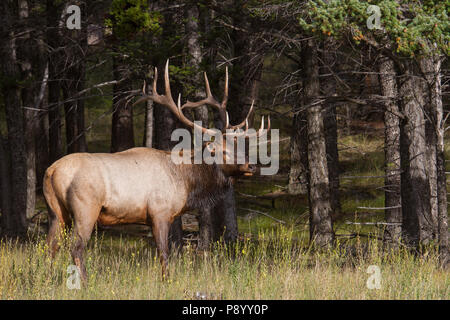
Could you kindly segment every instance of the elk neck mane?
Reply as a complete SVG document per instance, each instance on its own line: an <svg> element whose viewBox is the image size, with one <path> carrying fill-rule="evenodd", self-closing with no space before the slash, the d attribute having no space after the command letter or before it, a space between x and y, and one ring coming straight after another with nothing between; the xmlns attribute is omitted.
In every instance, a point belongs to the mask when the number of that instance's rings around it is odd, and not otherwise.
<svg viewBox="0 0 450 320"><path fill-rule="evenodd" d="M231 186L231 179L225 176L225 175L221 169L217 164L182 164L177 166L179 174L181 174L188 190L188 194L187 207L190 209L199 209L207 207L213 207L216 203L222 199L225 193Z"/></svg>

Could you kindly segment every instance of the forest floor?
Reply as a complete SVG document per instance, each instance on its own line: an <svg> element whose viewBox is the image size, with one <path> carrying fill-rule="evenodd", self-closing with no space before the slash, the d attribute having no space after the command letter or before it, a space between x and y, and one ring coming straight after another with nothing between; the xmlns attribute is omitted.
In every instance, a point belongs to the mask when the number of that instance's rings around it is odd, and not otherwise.
<svg viewBox="0 0 450 320"><path fill-rule="evenodd" d="M133 226L119 230L96 231L89 243L86 258L89 281L87 286L79 290L69 288L72 262L69 253L67 239L53 262L49 258L45 244L45 232L35 232L30 241L22 243L4 241L0 242L0 299L259 299L450 299L450 275L438 267L437 251L431 247L425 255L416 256L403 248L391 252L383 250L381 240L383 229L373 225L354 225L349 222L375 222L384 220L383 211L364 209L384 206L383 178L354 178L364 176L383 176L383 140L380 134L357 133L340 137L339 142L341 169L341 195L342 213L334 226L337 236L337 248L324 252L312 252L308 246L308 210L306 196L290 196L285 194L287 158L281 159L280 175L270 177L255 177L238 180L236 186L239 232L239 242L231 248L217 242L210 251L200 252L195 249L196 225L195 217L189 215L184 221L187 243L181 252L170 257L170 276L167 281L161 281L161 270L149 229ZM373 270L369 266L379 267L380 282L378 288L373 288ZM94 149L105 149L106 141L90 141ZM44 201L40 197L38 209L45 213ZM281 154L287 154L288 142L281 145Z"/></svg>

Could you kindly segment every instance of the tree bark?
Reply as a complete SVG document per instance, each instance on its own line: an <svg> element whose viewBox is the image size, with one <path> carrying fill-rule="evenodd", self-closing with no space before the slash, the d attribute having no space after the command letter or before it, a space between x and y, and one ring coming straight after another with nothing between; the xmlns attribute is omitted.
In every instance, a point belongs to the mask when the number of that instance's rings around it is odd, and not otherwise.
<svg viewBox="0 0 450 320"><path fill-rule="evenodd" d="M219 207L224 211L222 215L218 216L222 218L219 225L219 229L216 233L219 237L223 237L224 241L228 243L235 242L238 237L238 230L236 208L236 204L234 192L234 188L235 187L231 186L226 193L224 197L223 204Z"/></svg>
<svg viewBox="0 0 450 320"><path fill-rule="evenodd" d="M245 1L239 0L233 0L229 2L233 7L234 12L233 16L233 25L239 27L232 30L231 37L234 46L233 51L235 59L231 72L230 92L231 92L227 109L229 110L230 123L234 124L239 123L245 118L253 101L255 110L257 109L259 88L261 79L264 60L264 56L258 51L258 40L255 36L256 32L246 32L242 30L252 30L252 23L247 16L242 14L242 10L246 10L246 5ZM249 126L253 127L254 111L249 120Z"/></svg>
<svg viewBox="0 0 450 320"><path fill-rule="evenodd" d="M233 184L225 193L222 201L218 203L212 211L212 217L213 233L212 240L215 241L224 240L226 243L230 243L236 241L238 237L238 230L236 208L236 204Z"/></svg>
<svg viewBox="0 0 450 320"><path fill-rule="evenodd" d="M114 85L113 92L113 107L111 145L111 152L119 152L134 147L133 111L132 106L127 100L129 93L132 89L132 84L128 72L128 68L123 58L115 56L113 58L113 69L114 79L121 82Z"/></svg>
<svg viewBox="0 0 450 320"><path fill-rule="evenodd" d="M60 70L61 56L59 49L61 45L61 35L58 29L61 22L61 11L63 6L54 0L47 0L47 23L46 40L49 48L48 63L49 70L48 95L48 102L47 106L49 133L49 161L52 163L59 159L62 155L62 142L61 123L60 108L61 110L60 97L61 92L59 70Z"/></svg>
<svg viewBox="0 0 450 320"><path fill-rule="evenodd" d="M330 188L327 163L325 135L322 110L323 106L317 102L317 98L320 94L319 83L319 69L317 53L317 44L312 40L308 40L305 45L303 54L304 72L306 76L304 83L304 105L306 109L306 115L308 131L308 146L309 190L308 190L310 209L310 241L314 244L320 247L330 246L334 244L334 234L332 220L332 209L330 199Z"/></svg>
<svg viewBox="0 0 450 320"><path fill-rule="evenodd" d="M143 145L146 147L151 148L153 147L154 137L154 104L153 100L148 100L146 104L145 114L144 135L144 140ZM147 92L151 92L152 88L151 89L151 85L147 85Z"/></svg>
<svg viewBox="0 0 450 320"><path fill-rule="evenodd" d="M325 135L328 175L330 187L330 200L332 211L332 216L333 220L337 219L341 210L339 187L340 186L339 177L340 170L339 165L339 159L337 143L338 141L337 130L336 107L335 102L326 102L324 106L324 116L323 118ZM332 41L328 39L324 42L321 57L322 55L322 64L321 73L329 76L322 77L320 82L323 95L327 97L336 96L336 82L333 75L328 75L332 73L335 63L335 59L332 53L333 45Z"/></svg>
<svg viewBox="0 0 450 320"><path fill-rule="evenodd" d="M22 91L19 83L23 78L18 59L18 44L12 32L12 20L16 16L15 13L19 11L17 2L1 2L0 7L0 12L2 23L0 27L0 31L3 41L0 51L3 69L3 77L11 80L3 84L3 90L6 120L8 132L8 138L10 149L10 163L15 165L11 165L11 223L12 229L6 231L12 235L21 235L25 234L27 227L26 215L27 209L27 155L25 142L24 123L23 105L22 100Z"/></svg>
<svg viewBox="0 0 450 320"><path fill-rule="evenodd" d="M444 139L445 131L444 114L442 98L441 81L441 57L437 56L429 56L421 59L421 64L422 72L425 76L426 82L428 105L430 125L430 135L434 135L433 139L436 143L432 146L435 147L436 178L437 220L436 226L437 238L439 245L439 252L440 262L443 267L450 267L450 256L448 238L448 223L447 200L447 192L445 166L445 158Z"/></svg>
<svg viewBox="0 0 450 320"><path fill-rule="evenodd" d="M70 64L64 71L64 81L62 81L62 86L65 103L64 102L66 130L67 153L82 152L87 152L87 147L85 129L84 98L78 94L85 89L85 70L87 46L87 35L85 23L87 19L87 7L85 3L81 3L81 20L83 25L81 30L69 30L63 27L63 31L65 38L70 40L64 42L66 58Z"/></svg>
<svg viewBox="0 0 450 320"><path fill-rule="evenodd" d="M2 233L8 234L14 227L12 219L11 202L11 178L10 173L9 152L6 141L1 135L0 137L0 173L1 195L0 204L1 202L1 228Z"/></svg>
<svg viewBox="0 0 450 320"><path fill-rule="evenodd" d="M23 105L24 123L23 122L26 158L26 204L26 208L25 217L21 216L23 221L23 219L30 218L34 215L36 200L36 131L39 118L39 113L36 109L40 106L36 105L37 99L35 98L39 95L40 83L32 83L32 79L43 79L42 75L44 70L41 66L39 47L37 49L34 37L37 35L29 27L31 18L30 13L32 8L27 0L19 0L19 21L25 26L26 34L17 41L17 55L20 62L22 77L23 80L31 83L20 90ZM26 226L26 220L21 223Z"/></svg>
<svg viewBox="0 0 450 320"><path fill-rule="evenodd" d="M307 155L307 128L305 114L303 111L294 115L293 120L293 124L290 145L290 156L291 162L289 176L288 193L295 195L302 195L307 194L308 190Z"/></svg>
<svg viewBox="0 0 450 320"><path fill-rule="evenodd" d="M393 61L387 57L380 57L379 66L379 79L381 94L386 97L391 99L386 102L384 114L385 134L385 207L385 218L387 223L401 223L402 219L400 183L401 183L400 174L400 120L398 116L400 112L398 104L395 99L398 95L396 80L396 72ZM384 234L383 240L385 244L397 248L401 237L401 225L387 225Z"/></svg>
<svg viewBox="0 0 450 320"><path fill-rule="evenodd" d="M200 73L202 60L202 49L199 41L200 33L198 19L199 21L199 10L196 4L192 4L187 10L186 15L187 20L186 25L186 30L188 54L188 59L189 65L194 69L193 84L194 88L194 93L193 95L194 101L203 99L206 96L202 79L202 74ZM194 109L195 120L202 121L202 125L207 127L209 123L208 111L207 106L202 106Z"/></svg>
<svg viewBox="0 0 450 320"><path fill-rule="evenodd" d="M419 88L416 84L414 75L418 75L412 61L408 61L403 64L404 71L401 77L398 78L399 82L398 86L401 99L401 111L405 118L401 121L400 136L401 168L402 166L401 183L402 213L402 233L407 245L414 247L418 247L420 243L425 244L433 239L433 226L431 221L430 186L427 173L427 155L424 106L420 104L420 100L416 97L424 92L416 92Z"/></svg>

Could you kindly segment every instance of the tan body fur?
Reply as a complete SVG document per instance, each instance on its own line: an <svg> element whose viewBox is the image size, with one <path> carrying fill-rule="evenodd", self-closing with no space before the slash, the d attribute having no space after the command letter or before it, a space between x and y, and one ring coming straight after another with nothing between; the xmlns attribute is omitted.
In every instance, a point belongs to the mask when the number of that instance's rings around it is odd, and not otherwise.
<svg viewBox="0 0 450 320"><path fill-rule="evenodd" d="M75 262L80 269L82 276L86 276L82 255L83 249L90 237L96 222L102 225L129 224L150 224L160 253L164 271L168 253L168 232L172 221L186 210L195 208L196 204L206 204L211 197L219 198L222 191L229 186L229 181L218 166L202 164L196 165L185 164L175 165L170 158L170 153L149 148L134 148L122 152L110 154L102 153L95 154L85 153L70 154L57 161L47 169L44 179L44 193L49 209L50 226L48 238L48 243L53 256L58 249L58 235L62 228L73 222L75 235L77 239L72 254Z"/></svg>

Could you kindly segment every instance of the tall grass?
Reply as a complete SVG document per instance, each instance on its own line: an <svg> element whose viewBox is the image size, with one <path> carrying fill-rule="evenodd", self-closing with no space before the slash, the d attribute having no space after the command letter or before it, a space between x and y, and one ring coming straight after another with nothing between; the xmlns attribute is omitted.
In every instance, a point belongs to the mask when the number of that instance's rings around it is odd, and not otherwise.
<svg viewBox="0 0 450 320"><path fill-rule="evenodd" d="M176 255L172 255L169 265L170 275L164 282L161 278L161 268L155 251L145 238L115 237L104 234L94 235L85 254L89 281L81 290L67 288L67 280L70 275L66 270L72 262L68 251L69 241L64 241L63 246L53 261L49 257L44 239L40 237L30 242L20 243L5 241L0 242L0 299L195 299L200 297L208 299L448 299L450 294L450 282L448 273L438 268L437 253L430 249L429 254L416 257L403 249L395 252L383 252L378 240L371 240L360 245L349 247L341 243L331 251L314 252L302 245L303 239L294 238L293 228L281 226L269 231L261 231L253 238L246 238L232 246L217 242L209 251L197 252L192 245L187 245ZM366 283L370 275L366 271L369 265L377 265L381 271L381 289L368 289Z"/></svg>

